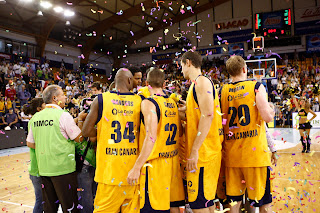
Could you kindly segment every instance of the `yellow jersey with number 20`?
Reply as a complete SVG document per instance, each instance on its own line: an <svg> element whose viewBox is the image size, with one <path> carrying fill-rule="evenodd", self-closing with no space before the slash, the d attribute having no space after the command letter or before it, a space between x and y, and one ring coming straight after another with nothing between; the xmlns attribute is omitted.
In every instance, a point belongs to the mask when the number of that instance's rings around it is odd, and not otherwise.
<svg viewBox="0 0 320 213"><path fill-rule="evenodd" d="M262 119L257 107L255 103L256 99L256 94L261 84L254 81L241 81L238 82L226 84L222 87L221 94L221 106L223 117L228 120L224 126L225 141L224 139L225 161L226 167L257 167L270 166L271 164L267 143L265 127L265 123Z"/></svg>

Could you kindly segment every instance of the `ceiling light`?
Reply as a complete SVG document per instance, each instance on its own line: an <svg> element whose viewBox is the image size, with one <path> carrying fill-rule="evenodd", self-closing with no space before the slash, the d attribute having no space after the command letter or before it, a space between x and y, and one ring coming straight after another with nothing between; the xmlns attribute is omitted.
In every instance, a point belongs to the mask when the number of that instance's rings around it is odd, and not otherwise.
<svg viewBox="0 0 320 213"><path fill-rule="evenodd" d="M0 0L0 4L6 4L6 0Z"/></svg>
<svg viewBox="0 0 320 213"><path fill-rule="evenodd" d="M59 13L63 11L63 8L59 6L58 6L53 9L56 13Z"/></svg>
<svg viewBox="0 0 320 213"><path fill-rule="evenodd" d="M24 2L29 2L27 3L34 1L32 0L24 0Z"/></svg>
<svg viewBox="0 0 320 213"><path fill-rule="evenodd" d="M66 25L70 25L70 21L66 21Z"/></svg>
<svg viewBox="0 0 320 213"><path fill-rule="evenodd" d="M46 9L47 9L53 6L52 5L50 2L46 1L42 1L41 3L40 1L40 6Z"/></svg>
<svg viewBox="0 0 320 213"><path fill-rule="evenodd" d="M64 16L69 17L76 15L74 14L76 13L70 10L65 10L64 12Z"/></svg>
<svg viewBox="0 0 320 213"><path fill-rule="evenodd" d="M43 15L42 11L38 11L37 15L39 16L43 16Z"/></svg>

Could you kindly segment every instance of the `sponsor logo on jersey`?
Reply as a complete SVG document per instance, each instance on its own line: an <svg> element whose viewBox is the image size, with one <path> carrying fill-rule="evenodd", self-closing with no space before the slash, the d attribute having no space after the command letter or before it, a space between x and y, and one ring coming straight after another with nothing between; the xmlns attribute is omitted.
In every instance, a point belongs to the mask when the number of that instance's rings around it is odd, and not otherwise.
<svg viewBox="0 0 320 213"><path fill-rule="evenodd" d="M35 121L34 123L34 127L49 126L53 126L53 120L42 120L40 121Z"/></svg>
<svg viewBox="0 0 320 213"><path fill-rule="evenodd" d="M176 116L176 112L167 110L165 110L165 117L175 117Z"/></svg>
<svg viewBox="0 0 320 213"><path fill-rule="evenodd" d="M130 115L128 116L133 115L133 111L131 110L124 110L113 108L112 110L112 114L115 115L124 115L122 116Z"/></svg>

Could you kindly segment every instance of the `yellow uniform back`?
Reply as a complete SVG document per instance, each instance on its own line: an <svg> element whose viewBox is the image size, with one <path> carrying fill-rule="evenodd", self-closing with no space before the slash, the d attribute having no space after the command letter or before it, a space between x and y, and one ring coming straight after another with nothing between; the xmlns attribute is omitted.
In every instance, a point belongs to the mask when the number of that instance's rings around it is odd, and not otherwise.
<svg viewBox="0 0 320 213"><path fill-rule="evenodd" d="M222 146L221 145L223 140L222 119L220 115L219 116L220 111L220 107L218 95L217 91L213 89L214 95L213 93L214 99L214 106L213 120L211 124L210 130L199 151L198 168L213 160L215 156L221 153ZM198 134L198 126L201 116L200 110L197 101L194 82L193 82L189 89L187 98L186 102L187 108L186 115L187 119L186 130L186 157L190 156L191 151L193 143Z"/></svg>
<svg viewBox="0 0 320 213"><path fill-rule="evenodd" d="M149 98L150 101L154 102L157 107L157 112L152 112L158 114L159 123L158 121L157 139L154 141L155 143L153 150L148 159L148 161L158 158L164 158L173 157L178 154L178 149L180 137L179 136L181 130L180 127L180 122L177 105L174 100L166 96L153 96L153 99ZM139 149L141 150L146 135L144 123L142 121L140 129Z"/></svg>
<svg viewBox="0 0 320 213"><path fill-rule="evenodd" d="M113 185L128 185L126 180L128 173L133 167L138 155L139 134L137 134L140 126L140 115L141 97L132 93L122 93L118 94L115 92L107 92L102 94L103 107L101 119L97 124L97 151L96 158L97 166L95 176L95 182Z"/></svg>
<svg viewBox="0 0 320 213"><path fill-rule="evenodd" d="M223 117L227 119L226 125L224 125L225 141L224 146L225 154L225 161L226 167L257 167L270 166L271 164L268 149L265 128L265 123L262 119L255 102L256 98L256 90L261 84L253 81L241 81L239 82L225 84L221 91L221 105L222 113L224 113Z"/></svg>

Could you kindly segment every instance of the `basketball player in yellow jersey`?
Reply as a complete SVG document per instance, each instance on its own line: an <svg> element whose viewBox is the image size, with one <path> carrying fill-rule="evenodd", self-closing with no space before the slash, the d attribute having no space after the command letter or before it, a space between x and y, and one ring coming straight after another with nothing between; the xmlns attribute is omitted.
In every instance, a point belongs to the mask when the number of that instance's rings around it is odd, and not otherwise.
<svg viewBox="0 0 320 213"><path fill-rule="evenodd" d="M271 164L271 159L269 154L265 128L265 122L271 122L274 116L274 109L268 104L266 91L264 87L261 83L254 81L247 81L247 68L244 59L239 56L232 56L226 63L228 73L231 75L232 82L223 86L221 90L221 108L224 119L228 119L224 127L225 138L223 146L225 153L225 159L226 192L229 202L233 202L230 206L230 212L238 212L246 189L248 193L249 203L254 203L253 207L259 207L260 212L272 212L271 207L272 198L270 186L270 171L268 168Z"/></svg>
<svg viewBox="0 0 320 213"><path fill-rule="evenodd" d="M131 185L128 184L126 179L129 171L131 170L138 156L138 132L140 124L140 117L141 97L130 92L133 87L132 75L130 71L126 69L120 69L115 76L115 87L117 91L112 91L101 94L93 101L89 115L89 120L85 122L83 127L84 137L94 136L97 135L97 147L96 160L97 166L94 180L98 183L98 187L94 203L94 212L113 213L117 213L120 211L123 213L132 213L139 212L139 186L137 181Z"/></svg>
<svg viewBox="0 0 320 213"><path fill-rule="evenodd" d="M223 140L222 125L222 119L220 115L220 107L218 93L209 79L201 75L201 69L202 59L199 53L190 51L183 54L181 61L182 71L185 78L192 81L188 94L186 102L186 117L187 121L186 128L186 143L185 147L187 160L187 179L188 199L193 212L196 213L213 213L215 207L213 201L215 198L221 162L221 144Z"/></svg>
<svg viewBox="0 0 320 213"><path fill-rule="evenodd" d="M179 139L179 135L182 133L180 125L180 121L178 113L178 108L174 100L168 97L162 90L162 86L166 75L158 68L150 68L147 77L147 81L150 86L149 90L153 98L144 99L141 104L141 111L143 115L140 130L139 146L140 154L133 168L129 173L127 179L130 184L137 182L140 176L140 213L153 213L164 212L179 213L179 206L184 206L184 201L185 197L184 193L178 153Z"/></svg>

